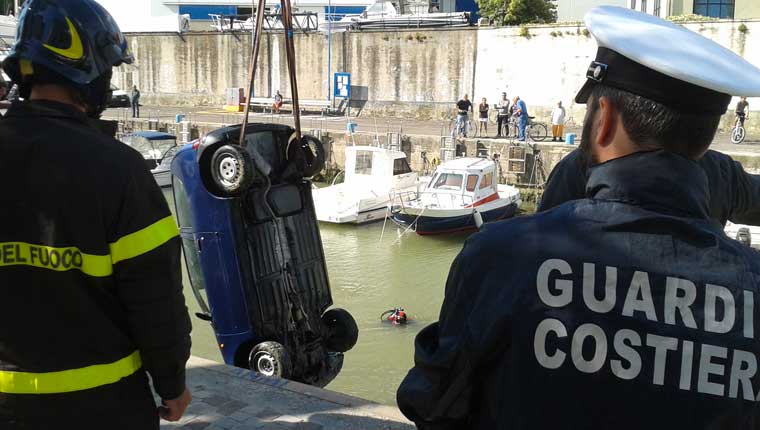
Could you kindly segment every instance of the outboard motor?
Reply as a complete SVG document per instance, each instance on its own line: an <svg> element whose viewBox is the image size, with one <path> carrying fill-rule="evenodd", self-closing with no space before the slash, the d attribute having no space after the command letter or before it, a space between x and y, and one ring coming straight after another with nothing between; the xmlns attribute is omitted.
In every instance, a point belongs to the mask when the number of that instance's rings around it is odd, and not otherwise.
<svg viewBox="0 0 760 430"><path fill-rule="evenodd" d="M219 129L207 135L202 141L186 146L177 153L172 165L174 196L185 258L194 294L202 309L196 316L211 322L224 360L228 364L253 370L267 376L276 376L322 387L335 378L343 365L343 353L351 349L357 341L358 329L353 317L341 308L328 309L332 302L324 255L308 179L324 167L324 152L321 142L309 135L297 140L293 127L270 124L249 124L245 131L245 145L238 145L241 125Z"/></svg>

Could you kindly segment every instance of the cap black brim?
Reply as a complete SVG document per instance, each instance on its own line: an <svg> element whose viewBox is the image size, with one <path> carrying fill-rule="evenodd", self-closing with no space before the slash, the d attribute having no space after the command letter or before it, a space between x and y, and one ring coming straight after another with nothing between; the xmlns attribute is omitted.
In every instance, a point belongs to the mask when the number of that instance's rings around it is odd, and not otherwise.
<svg viewBox="0 0 760 430"><path fill-rule="evenodd" d="M580 104L586 104L589 98L596 83L594 80L587 79L583 86L577 94L575 98L575 103Z"/></svg>

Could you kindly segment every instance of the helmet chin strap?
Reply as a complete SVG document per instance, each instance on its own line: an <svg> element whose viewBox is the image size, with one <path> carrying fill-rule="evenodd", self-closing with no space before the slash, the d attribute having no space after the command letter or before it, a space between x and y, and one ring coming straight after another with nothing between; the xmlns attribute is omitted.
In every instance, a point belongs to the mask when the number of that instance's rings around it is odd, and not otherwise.
<svg viewBox="0 0 760 430"><path fill-rule="evenodd" d="M87 108L87 115L92 118L99 119L102 114L106 109L112 97L112 91L110 87L112 75L112 71L109 71L103 74L89 84L78 88L84 102Z"/></svg>

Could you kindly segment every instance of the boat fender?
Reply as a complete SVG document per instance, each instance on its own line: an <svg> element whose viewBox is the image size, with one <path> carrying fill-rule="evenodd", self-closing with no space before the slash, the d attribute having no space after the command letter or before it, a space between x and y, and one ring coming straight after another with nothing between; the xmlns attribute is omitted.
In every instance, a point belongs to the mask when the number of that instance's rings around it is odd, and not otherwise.
<svg viewBox="0 0 760 430"><path fill-rule="evenodd" d="M475 225L478 230L480 230L484 223L482 216L482 214L476 210L473 212L473 216L475 223Z"/></svg>

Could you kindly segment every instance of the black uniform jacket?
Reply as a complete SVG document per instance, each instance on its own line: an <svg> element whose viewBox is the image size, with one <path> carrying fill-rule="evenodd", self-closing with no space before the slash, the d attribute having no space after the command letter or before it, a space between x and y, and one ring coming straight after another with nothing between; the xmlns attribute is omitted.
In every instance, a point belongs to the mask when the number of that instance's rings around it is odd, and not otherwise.
<svg viewBox="0 0 760 430"><path fill-rule="evenodd" d="M422 429L748 429L759 426L757 400L760 389L758 370L760 303L760 254L725 236L717 222L708 219L708 180L697 164L679 156L659 151L634 154L593 167L588 183L588 199L577 200L536 215L490 224L469 239L450 270L439 321L425 328L416 339L415 364L397 391L398 403L403 413Z"/></svg>
<svg viewBox="0 0 760 430"><path fill-rule="evenodd" d="M190 347L190 323L182 292L179 239L176 225L166 201L139 153L97 130L85 115L67 105L40 101L15 104L0 121L0 344L0 428L67 428L67 419L81 416L80 429L88 422L101 428L127 428L128 417L151 417L157 429L158 421L144 369L150 374L156 391L164 399L176 398L185 390L184 370ZM97 413L111 417L98 422Z"/></svg>
<svg viewBox="0 0 760 430"><path fill-rule="evenodd" d="M698 162L707 175L709 196L708 208L710 217L724 225L729 221L740 224L760 225L760 176L746 173L741 164L729 156L710 149ZM580 161L580 151L576 149L562 159L555 167L550 175L537 211L548 210L565 202L586 197L587 170Z"/></svg>

